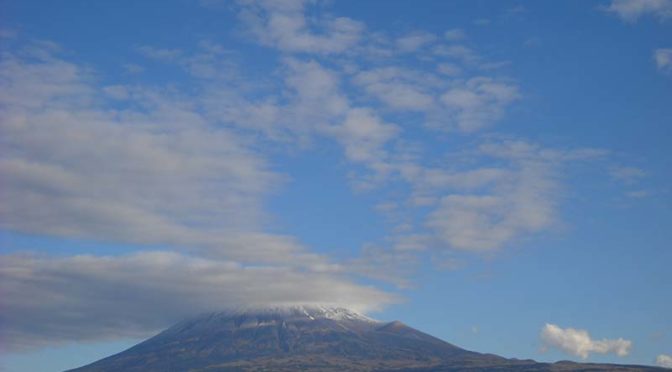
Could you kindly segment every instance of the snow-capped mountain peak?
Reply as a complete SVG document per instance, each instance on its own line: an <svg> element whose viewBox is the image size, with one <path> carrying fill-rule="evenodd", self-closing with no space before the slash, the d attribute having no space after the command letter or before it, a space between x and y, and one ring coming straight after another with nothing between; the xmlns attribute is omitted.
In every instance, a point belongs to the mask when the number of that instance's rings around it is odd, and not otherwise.
<svg viewBox="0 0 672 372"><path fill-rule="evenodd" d="M339 321L359 321L363 322L380 323L378 321L355 311L341 307L321 305L277 305L264 307L260 306L244 307L238 307L226 310L216 313L218 317L227 316L269 317L286 318L299 318L304 317L311 320L322 319L327 319Z"/></svg>

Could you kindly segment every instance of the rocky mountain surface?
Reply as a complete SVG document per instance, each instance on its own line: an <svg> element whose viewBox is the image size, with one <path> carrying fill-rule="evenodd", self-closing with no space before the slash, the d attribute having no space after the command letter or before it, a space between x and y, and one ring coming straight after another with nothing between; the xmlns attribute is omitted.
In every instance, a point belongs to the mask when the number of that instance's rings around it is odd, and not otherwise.
<svg viewBox="0 0 672 372"><path fill-rule="evenodd" d="M380 322L346 309L312 306L297 306L262 309L245 309L208 314L179 323L159 334L127 350L70 372L110 372L114 371L141 372L173 372L266 371L657 371L662 369L653 367L561 362L551 364L525 360L507 359L499 356L468 351L412 328L400 322Z"/></svg>

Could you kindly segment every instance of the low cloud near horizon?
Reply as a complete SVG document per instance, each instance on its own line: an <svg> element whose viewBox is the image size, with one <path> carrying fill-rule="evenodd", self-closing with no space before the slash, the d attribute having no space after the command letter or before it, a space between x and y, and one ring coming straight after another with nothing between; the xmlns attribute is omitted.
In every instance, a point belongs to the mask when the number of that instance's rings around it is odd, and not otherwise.
<svg viewBox="0 0 672 372"><path fill-rule="evenodd" d="M672 356L664 354L661 354L657 356L656 360L656 364L661 367L668 368L672 369Z"/></svg>
<svg viewBox="0 0 672 372"><path fill-rule="evenodd" d="M614 339L605 339L597 340L593 339L587 331L583 329L563 328L553 324L548 323L542 328L541 335L542 341L545 347L551 347L556 348L568 354L587 359L591 353L606 354L614 354L620 357L628 356L633 342L622 338Z"/></svg>

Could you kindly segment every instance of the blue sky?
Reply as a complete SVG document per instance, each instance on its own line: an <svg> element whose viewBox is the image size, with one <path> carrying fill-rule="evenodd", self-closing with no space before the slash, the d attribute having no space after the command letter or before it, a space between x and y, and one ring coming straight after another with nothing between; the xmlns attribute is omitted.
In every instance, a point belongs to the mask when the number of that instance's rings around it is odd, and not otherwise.
<svg viewBox="0 0 672 372"><path fill-rule="evenodd" d="M229 306L312 303L347 306L385 320L397 319L467 349L519 358L672 365L671 194L672 0L536 1L427 1L418 6L405 1L384 2L259 0L187 2L2 1L0 79L0 181L0 313L3 371L53 371L78 366L126 348L182 318Z"/></svg>

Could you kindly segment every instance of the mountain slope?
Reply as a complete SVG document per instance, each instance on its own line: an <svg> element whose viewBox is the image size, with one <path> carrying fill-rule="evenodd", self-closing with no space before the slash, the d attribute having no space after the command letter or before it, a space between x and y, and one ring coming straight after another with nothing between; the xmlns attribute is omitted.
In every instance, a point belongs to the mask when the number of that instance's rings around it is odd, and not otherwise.
<svg viewBox="0 0 672 372"><path fill-rule="evenodd" d="M71 371L81 372L136 371L152 372L185 371L203 372L228 371L372 371L395 370L418 371L487 370L513 371L616 370L649 370L648 367L626 367L564 363L548 364L506 359L498 356L468 351L409 327L398 321L388 323L380 322L342 308L308 307L307 306L230 311L210 314L179 323L163 332L123 352Z"/></svg>

